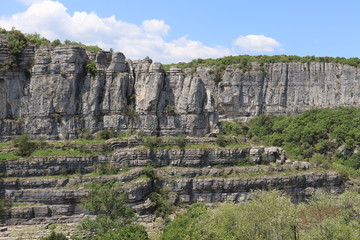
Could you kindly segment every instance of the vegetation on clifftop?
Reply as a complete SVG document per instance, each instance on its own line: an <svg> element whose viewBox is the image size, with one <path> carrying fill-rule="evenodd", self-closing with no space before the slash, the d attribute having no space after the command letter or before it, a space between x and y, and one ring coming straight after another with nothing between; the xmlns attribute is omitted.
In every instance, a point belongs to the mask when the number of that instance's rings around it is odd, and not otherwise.
<svg viewBox="0 0 360 240"><path fill-rule="evenodd" d="M265 55L258 55L254 56L246 55L241 55L237 56L228 56L220 58L214 59L211 58L207 59L195 59L187 63L183 62L162 65L167 72L171 66L177 66L182 69L190 68L194 69L200 66L215 66L217 70L223 70L229 65L234 65L240 69L247 70L251 70L253 62L257 62L262 66L268 63L276 63L299 62L303 63L318 62L332 62L336 63L345 64L356 67L360 67L360 59L358 58L329 57L303 56L304 57L293 55L275 55L271 56Z"/></svg>

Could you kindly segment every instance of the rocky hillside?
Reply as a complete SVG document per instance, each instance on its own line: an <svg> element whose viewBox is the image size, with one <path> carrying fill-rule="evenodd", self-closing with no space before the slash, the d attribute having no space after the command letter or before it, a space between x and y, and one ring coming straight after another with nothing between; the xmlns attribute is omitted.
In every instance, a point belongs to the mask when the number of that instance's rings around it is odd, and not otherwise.
<svg viewBox="0 0 360 240"><path fill-rule="evenodd" d="M264 113L275 114L290 114L300 112L310 108L358 105L360 97L359 84L360 71L355 67L331 62L305 62L269 63L261 64L254 62L247 68L231 65L220 71L213 66L200 66L190 69L181 69L173 65L169 71L164 71L162 64L154 62L149 58L133 61L126 59L123 54L103 51L95 53L78 46L64 45L55 47L47 46L38 47L27 45L20 56L16 67L5 67L9 57L9 51L6 40L2 39L0 43L0 141L8 140L12 136L25 132L35 136L43 135L50 139L60 139L77 138L86 128L93 132L105 129L112 129L122 132L132 130L152 135L168 135L187 134L195 136L201 136L219 129L220 121L238 118L244 119Z"/></svg>
<svg viewBox="0 0 360 240"><path fill-rule="evenodd" d="M249 193L257 189L267 190L272 189L279 189L291 196L294 202L303 201L311 196L314 190L320 188L335 193L342 193L345 188L345 182L341 175L335 172L323 169L311 163L289 160L283 150L277 147L251 146L234 146L220 147L215 144L215 140L210 138L187 138L188 145L183 148L175 147L157 148L153 149L142 146L142 140L137 138L110 139L106 144L112 147L112 152L100 155L94 154L71 156L45 156L21 158L16 160L1 160L0 165L0 199L9 199L13 205L0 220L0 229L7 229L0 236L6 239L15 239L22 234L28 234L26 239L36 239L43 234L49 233L48 224L76 224L90 214L79 202L90 194L88 186L92 182L103 182L114 181L121 184L123 190L127 192L127 204L135 210L139 217L138 222L148 227L149 232L154 231L156 203L151 197L151 193L158 193L173 207L180 208L189 204L200 202L211 203L226 201L241 202L247 200ZM28 227L22 226L28 232L24 233L13 225L35 225L42 226L30 237ZM64 232L70 235L72 231L66 230ZM162 140L172 142L168 137ZM12 150L3 148L3 152Z"/></svg>

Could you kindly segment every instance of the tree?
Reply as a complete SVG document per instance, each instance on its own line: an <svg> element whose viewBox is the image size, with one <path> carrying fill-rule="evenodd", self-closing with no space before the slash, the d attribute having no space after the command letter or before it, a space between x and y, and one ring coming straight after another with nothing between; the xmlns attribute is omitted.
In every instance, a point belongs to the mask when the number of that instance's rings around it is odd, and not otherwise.
<svg viewBox="0 0 360 240"><path fill-rule="evenodd" d="M83 206L98 216L93 220L87 219L80 223L80 228L86 231L92 236L96 234L101 236L108 232L109 230L123 227L131 223L135 220L135 214L133 210L125 205L127 197L127 194L121 190L119 185L114 181L110 181L103 183L95 182L91 183L90 187L89 197L83 201Z"/></svg>
<svg viewBox="0 0 360 240"><path fill-rule="evenodd" d="M147 240L151 239L149 238L145 228L144 226L130 224L115 230L112 230L100 237L96 237L91 240Z"/></svg>
<svg viewBox="0 0 360 240"><path fill-rule="evenodd" d="M53 231L49 236L43 237L42 236L41 240L68 240L66 236L65 235L61 233L57 233Z"/></svg>
<svg viewBox="0 0 360 240"><path fill-rule="evenodd" d="M36 144L28 135L24 134L13 141L15 142L15 146L18 148L17 151L17 155L24 156L30 156L32 152L36 149Z"/></svg>

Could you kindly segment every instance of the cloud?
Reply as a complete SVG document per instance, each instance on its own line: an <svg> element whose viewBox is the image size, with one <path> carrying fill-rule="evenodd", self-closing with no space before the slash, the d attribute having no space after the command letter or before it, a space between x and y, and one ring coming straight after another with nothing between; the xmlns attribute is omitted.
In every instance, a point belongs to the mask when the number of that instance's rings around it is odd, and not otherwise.
<svg viewBox="0 0 360 240"><path fill-rule="evenodd" d="M150 33L163 36L167 34L170 29L170 25L169 27L163 20L152 19L152 20L144 20L142 26L144 30Z"/></svg>
<svg viewBox="0 0 360 240"><path fill-rule="evenodd" d="M281 44L273 38L267 37L263 35L247 35L245 36L240 36L235 40L233 44L236 46L240 47L241 51L246 52L274 52L275 48L279 48Z"/></svg>
<svg viewBox="0 0 360 240"><path fill-rule="evenodd" d="M44 1L45 0L16 0L19 2L25 5L31 5L31 4Z"/></svg>
<svg viewBox="0 0 360 240"><path fill-rule="evenodd" d="M191 40L186 36L166 42L163 37L167 35L170 30L170 26L160 19L156 19L144 20L141 25L134 24L119 20L114 16L103 18L99 17L95 12L82 12L76 11L72 15L68 13L67 8L61 3L57 1L47 0L17 0L29 6L24 12L15 14L9 17L0 17L0 27L9 29L13 26L26 33L32 33L36 32L51 40L59 39L63 41L67 39L92 45L96 44L105 49L113 48L114 50L123 52L128 58L135 59L141 59L147 56L152 58L156 61L167 63L191 60L195 58L215 58L230 55L231 51L227 48L221 47L213 47L207 46L202 42Z"/></svg>

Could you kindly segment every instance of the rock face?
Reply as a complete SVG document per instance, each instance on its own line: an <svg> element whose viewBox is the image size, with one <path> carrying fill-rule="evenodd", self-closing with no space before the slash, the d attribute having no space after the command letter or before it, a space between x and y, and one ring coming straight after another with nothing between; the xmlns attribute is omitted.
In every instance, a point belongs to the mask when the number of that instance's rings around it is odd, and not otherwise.
<svg viewBox="0 0 360 240"><path fill-rule="evenodd" d="M105 129L113 129L121 132L132 131L141 131L153 135L168 135L187 134L195 136L203 136L207 133L217 131L221 121L238 118L245 119L262 113L277 114L291 114L317 107L330 107L358 105L360 100L360 71L354 67L335 63L322 63L316 62L306 63L294 62L265 64L261 66L254 62L251 69L240 69L235 66L228 66L224 72L218 73L214 67L201 66L193 70L183 70L172 66L169 71L165 71L160 63L156 63L149 59L130 61L121 53L102 52L94 53L77 46L39 47L28 46L24 51L17 69L0 70L0 140L4 141L15 135L25 132L35 136L42 135L52 139L64 139L78 137L85 128L93 132ZM5 63L8 53L5 40L0 40L0 66ZM97 71L90 71L88 63L95 63Z"/></svg>

